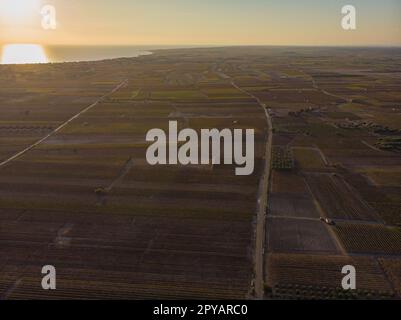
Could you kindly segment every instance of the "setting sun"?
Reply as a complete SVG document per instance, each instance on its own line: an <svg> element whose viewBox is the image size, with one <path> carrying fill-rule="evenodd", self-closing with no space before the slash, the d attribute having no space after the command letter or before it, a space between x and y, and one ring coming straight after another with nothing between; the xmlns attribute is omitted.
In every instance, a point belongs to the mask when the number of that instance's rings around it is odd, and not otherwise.
<svg viewBox="0 0 401 320"><path fill-rule="evenodd" d="M12 44L4 46L1 59L1 64L16 64L39 63L47 63L48 61L45 53L43 48L39 45L29 44Z"/></svg>

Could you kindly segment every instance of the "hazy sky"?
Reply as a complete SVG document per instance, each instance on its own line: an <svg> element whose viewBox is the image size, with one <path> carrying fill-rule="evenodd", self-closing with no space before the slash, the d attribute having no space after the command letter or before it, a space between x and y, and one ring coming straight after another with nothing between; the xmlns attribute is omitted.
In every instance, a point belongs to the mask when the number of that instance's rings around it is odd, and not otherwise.
<svg viewBox="0 0 401 320"><path fill-rule="evenodd" d="M401 0L174 0L0 0L0 43L21 42L48 44L118 44L223 45L238 45L243 44L270 45L401 45ZM44 31L41 26L41 17L37 11L42 4L51 4L57 8L57 29L53 31ZM341 27L341 7L347 4L353 4L357 10L357 31L344 31Z"/></svg>

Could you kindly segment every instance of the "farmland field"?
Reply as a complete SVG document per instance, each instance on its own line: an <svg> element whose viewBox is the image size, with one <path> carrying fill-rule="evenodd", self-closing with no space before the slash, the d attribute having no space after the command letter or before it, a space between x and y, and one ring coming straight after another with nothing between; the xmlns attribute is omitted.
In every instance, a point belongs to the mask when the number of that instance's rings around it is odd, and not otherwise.
<svg viewBox="0 0 401 320"><path fill-rule="evenodd" d="M334 241L333 241L324 224L322 224L318 221L311 220L280 218L274 217L276 218L268 219L267 237L267 243L269 251L274 252L312 252L325 254L339 252Z"/></svg>
<svg viewBox="0 0 401 320"><path fill-rule="evenodd" d="M270 78L258 78L267 89L257 90L254 85L251 92L268 105L273 124L273 158L266 226L265 279L265 295L269 299L391 299L399 296L400 225L401 187L398 170L401 163L398 147L401 130L398 92L401 86L400 62L396 63L395 69L386 62L375 63L372 57L381 55L389 57L395 53L361 50L358 65L347 61L347 50L333 50L329 59L329 49L319 51L319 58L315 57L312 49L293 50L281 59L271 53L269 62L252 70L260 70ZM355 292L344 292L341 285L341 268L348 264L355 266L359 283ZM290 64L284 65L287 58L291 60ZM398 71L387 72L387 68ZM398 50L396 56L401 57Z"/></svg>
<svg viewBox="0 0 401 320"><path fill-rule="evenodd" d="M270 271L267 275L266 284L268 293L275 299L356 299L360 298L367 299L371 298L378 299L386 299L395 297L395 294L390 283L387 279L378 262L374 258L332 256L288 254L273 254L268 257L266 268ZM358 291L351 293L344 293L341 288L340 284L342 279L341 270L344 265L353 265L360 271L360 275L358 279Z"/></svg>
<svg viewBox="0 0 401 320"><path fill-rule="evenodd" d="M240 299L249 298L284 299L307 299L400 298L401 216L400 151L401 51L397 49L278 47L233 47L228 48L176 49L155 50L152 55L92 62L33 65L0 65L0 299L68 298L87 299L162 299ZM179 130L190 128L198 133L203 129L253 129L255 136L254 172L248 176L235 176L235 164L175 165L149 165L146 158L148 130L156 128L168 131L170 121L177 121ZM359 288L353 294L341 290L342 267L349 264L356 266ZM57 265L58 286L55 292L41 290L42 265Z"/></svg>
<svg viewBox="0 0 401 320"><path fill-rule="evenodd" d="M336 175L335 176L329 175L312 174L307 176L307 180L312 192L319 201L324 209L331 218L365 220L376 220L376 217L374 209L360 199L355 191L340 177Z"/></svg>
<svg viewBox="0 0 401 320"><path fill-rule="evenodd" d="M294 148L293 150L295 158L296 163L301 169L306 170L320 169L325 168L325 164L318 150L303 148Z"/></svg>
<svg viewBox="0 0 401 320"><path fill-rule="evenodd" d="M374 253L392 255L401 255L401 229L394 227L388 227L373 225L364 225L340 224L336 228L336 232L338 233L341 240L349 252L358 253Z"/></svg>

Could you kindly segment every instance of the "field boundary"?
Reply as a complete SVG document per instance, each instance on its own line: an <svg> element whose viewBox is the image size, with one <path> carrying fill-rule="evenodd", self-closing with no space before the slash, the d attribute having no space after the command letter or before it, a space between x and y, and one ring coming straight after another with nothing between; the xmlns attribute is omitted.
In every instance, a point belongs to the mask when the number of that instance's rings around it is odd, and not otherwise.
<svg viewBox="0 0 401 320"><path fill-rule="evenodd" d="M25 154L41 144L49 138L60 131L69 124L76 119L80 117L80 116L93 108L103 101L103 100L123 87L128 83L128 78L118 85L112 90L101 97L93 103L82 110L70 118L44 137L34 143L23 150L14 155L0 163L0 168L4 167L9 163L19 158Z"/></svg>

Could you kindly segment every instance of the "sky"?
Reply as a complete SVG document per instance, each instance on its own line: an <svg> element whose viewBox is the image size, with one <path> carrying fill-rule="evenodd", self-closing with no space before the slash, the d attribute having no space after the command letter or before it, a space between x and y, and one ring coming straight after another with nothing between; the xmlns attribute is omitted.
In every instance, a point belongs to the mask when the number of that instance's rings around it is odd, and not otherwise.
<svg viewBox="0 0 401 320"><path fill-rule="evenodd" d="M195 0L0 0L0 43L35 43L47 45L218 45L369 45L401 46L401 0L395 0ZM44 4L53 5L56 9L57 28L53 30L43 30L41 23L40 9ZM341 8L348 4L356 6L357 30L344 31L341 26L342 13Z"/></svg>

